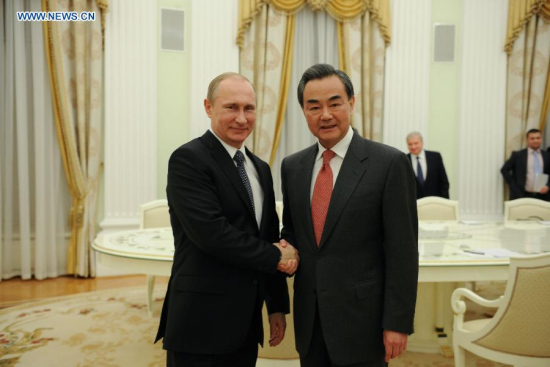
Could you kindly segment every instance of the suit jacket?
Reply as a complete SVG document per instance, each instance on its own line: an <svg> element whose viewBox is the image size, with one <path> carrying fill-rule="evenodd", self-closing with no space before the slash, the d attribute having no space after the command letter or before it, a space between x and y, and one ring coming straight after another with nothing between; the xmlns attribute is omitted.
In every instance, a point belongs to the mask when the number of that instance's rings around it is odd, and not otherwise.
<svg viewBox="0 0 550 367"><path fill-rule="evenodd" d="M510 200L525 197L525 188L527 173L527 166L528 152L527 148L519 151L513 151L509 159L506 161L501 169L501 174L508 185L510 190ZM550 174L550 154L541 149L540 151L542 156L544 165L543 169L543 173ZM550 181L546 184L550 186ZM548 200L548 195L546 195L546 200Z"/></svg>
<svg viewBox="0 0 550 367"><path fill-rule="evenodd" d="M417 194L417 199L429 196L437 196L449 199L449 183L441 154L438 152L425 150L427 169L427 174L424 181L424 185L421 185L416 178ZM411 154L407 154L412 166L412 164L418 164L412 161Z"/></svg>
<svg viewBox="0 0 550 367"><path fill-rule="evenodd" d="M364 139L355 132L343 162L333 190L320 246L316 245L311 217L310 188L314 163L318 150L317 144L284 159L282 166L282 185L284 204L282 237L298 248L300 253L300 264L295 276L294 291L294 316L297 351L306 356L310 342L317 302L324 336L333 363L345 365L368 362L384 357L382 330L387 329L409 334L413 332L418 273L418 227L414 175L406 156L394 148Z"/></svg>
<svg viewBox="0 0 550 367"><path fill-rule="evenodd" d="M175 246L174 262L155 343L162 337L164 349L186 353L211 354L222 354L234 351L244 342L253 321L258 342L263 343L261 308L266 298L269 313L280 312L289 313L289 304L286 276L276 270L281 252L271 243L279 241L279 224L276 212L271 172L267 164L248 151L247 155L257 170L264 193L263 211L260 229L257 224L250 200L233 161L223 146L211 132L207 131L204 135L178 148L172 155L169 161L167 195Z"/></svg>

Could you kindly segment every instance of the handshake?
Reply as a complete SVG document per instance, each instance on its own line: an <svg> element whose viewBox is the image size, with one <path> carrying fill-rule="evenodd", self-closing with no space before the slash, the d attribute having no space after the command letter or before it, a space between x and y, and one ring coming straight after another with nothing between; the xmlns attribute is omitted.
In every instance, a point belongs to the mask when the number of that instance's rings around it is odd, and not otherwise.
<svg viewBox="0 0 550 367"><path fill-rule="evenodd" d="M277 267L279 271L286 273L290 275L294 274L297 269L299 262L299 255L297 250L290 244L286 240L282 240L278 243L273 243L281 252L281 259Z"/></svg>

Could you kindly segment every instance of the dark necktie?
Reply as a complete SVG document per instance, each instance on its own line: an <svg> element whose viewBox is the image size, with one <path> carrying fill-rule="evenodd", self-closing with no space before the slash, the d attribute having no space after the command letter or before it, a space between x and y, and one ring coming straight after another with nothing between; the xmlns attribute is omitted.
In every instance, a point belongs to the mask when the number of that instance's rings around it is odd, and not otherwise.
<svg viewBox="0 0 550 367"><path fill-rule="evenodd" d="M245 169L244 162L244 156L242 152L238 150L235 154L234 158L232 158L236 161L237 165L237 169L243 183L245 187L252 206L253 211L255 212L255 208L254 203L253 194L249 179Z"/></svg>
<svg viewBox="0 0 550 367"><path fill-rule="evenodd" d="M319 246L323 231L333 188L333 173L330 165L330 161L336 154L330 150L326 150L323 154L323 164L319 172L315 182L311 203L312 220L313 224L315 237L317 245Z"/></svg>
<svg viewBox="0 0 550 367"><path fill-rule="evenodd" d="M420 163L420 158L421 157L417 156L417 178L420 185L423 186L424 184L424 177L421 164Z"/></svg>

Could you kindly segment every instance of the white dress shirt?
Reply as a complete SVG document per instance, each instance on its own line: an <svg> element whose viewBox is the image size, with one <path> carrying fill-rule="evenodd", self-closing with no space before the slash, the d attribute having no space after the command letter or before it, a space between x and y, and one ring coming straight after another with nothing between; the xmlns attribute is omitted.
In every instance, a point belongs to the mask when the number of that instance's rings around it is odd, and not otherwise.
<svg viewBox="0 0 550 367"><path fill-rule="evenodd" d="M345 136L334 146L330 149L335 153L335 156L331 159L330 164L331 169L333 173L333 188L342 165L344 159L350 145L351 141L353 137L353 130L350 125ZM316 180L319 172L322 167L323 160L322 157L323 152L327 150L318 140L318 154L317 154L313 169L312 180L310 190L310 201L312 196Z"/></svg>
<svg viewBox="0 0 550 367"><path fill-rule="evenodd" d="M263 205L264 193L260 183L259 175L252 161L248 157L246 153L245 146L243 145L238 149L230 145L226 143L220 138L216 135L212 129L209 129L227 151L236 167L237 165L236 161L233 158L238 150L242 152L245 158L244 163L245 169L250 183L253 195L255 214L256 220L259 228L260 228L263 209Z"/></svg>
<svg viewBox="0 0 550 367"><path fill-rule="evenodd" d="M411 153L411 161L412 167L414 171L415 176L418 177L417 172L417 165L419 161L421 166L424 180L425 181L427 177L428 173L428 169L426 159L425 151L423 149L418 156ZM420 160L418 160L418 157L420 157Z"/></svg>

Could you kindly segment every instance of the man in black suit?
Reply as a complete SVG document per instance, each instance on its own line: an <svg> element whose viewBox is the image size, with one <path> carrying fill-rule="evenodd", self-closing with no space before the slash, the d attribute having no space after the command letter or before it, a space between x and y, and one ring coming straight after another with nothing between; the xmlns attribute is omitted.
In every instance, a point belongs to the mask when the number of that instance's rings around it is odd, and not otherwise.
<svg viewBox="0 0 550 367"><path fill-rule="evenodd" d="M417 199L429 196L437 196L449 199L449 183L441 154L439 152L423 150L423 140L422 135L418 132L412 132L407 135L407 145L410 153L407 155L413 168L416 177Z"/></svg>
<svg viewBox="0 0 550 367"><path fill-rule="evenodd" d="M318 64L313 66L304 72L298 88L298 97L310 130L318 139L318 143L284 159L282 166L282 187L284 202L282 237L295 246L300 252L300 265L295 275L294 312L296 343L302 367L321 367L338 366L371 367L386 366L389 360L399 355L406 349L408 334L412 334L416 298L418 271L417 218L414 176L406 156L394 148L362 138L349 126L355 101L352 83L347 75L329 65Z"/></svg>
<svg viewBox="0 0 550 367"><path fill-rule="evenodd" d="M511 200L526 197L530 197L550 201L549 193L550 179L540 188L535 186L536 179L539 174L545 174L550 175L550 154L540 149L542 141L542 136L540 130L536 129L531 129L526 134L526 138L527 148L522 150L512 152L511 156L505 163L501 169L501 173L509 188L509 195Z"/></svg>
<svg viewBox="0 0 550 367"><path fill-rule="evenodd" d="M243 144L253 129L256 116L255 106L256 98L253 87L247 79L237 73L224 73L211 82L204 102L205 110L211 121L211 129L202 136L178 148L169 159L167 195L175 244L174 262L156 340L163 338L163 346L167 351L167 366L214 366L218 367L255 366L259 344L263 342L261 309L266 299L271 332L270 345L275 346L282 341L286 327L285 314L289 312L289 305L286 275L276 269L293 273L297 266L297 253L291 245L279 245L279 224L275 206L272 178L269 166L245 148Z"/></svg>

